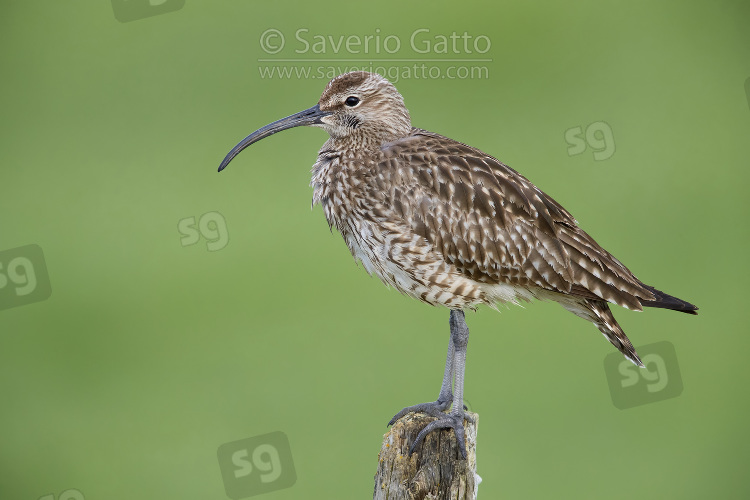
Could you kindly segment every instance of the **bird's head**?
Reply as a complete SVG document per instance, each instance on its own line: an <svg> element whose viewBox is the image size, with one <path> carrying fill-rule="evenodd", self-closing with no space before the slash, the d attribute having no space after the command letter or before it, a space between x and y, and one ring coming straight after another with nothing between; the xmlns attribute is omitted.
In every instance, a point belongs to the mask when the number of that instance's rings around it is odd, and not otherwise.
<svg viewBox="0 0 750 500"><path fill-rule="evenodd" d="M335 147L367 149L379 147L383 144L406 136L410 133L411 127L410 117L401 95L390 82L378 74L359 71L340 75L329 82L316 105L306 110L299 112L260 128L245 138L230 151L220 165L219 171L223 170L236 155L251 144L280 131L299 126L313 126L323 128L330 135Z"/></svg>
<svg viewBox="0 0 750 500"><path fill-rule="evenodd" d="M378 147L382 144L408 135L411 129L410 117L401 95L393 85L381 75L360 71L341 75L329 82L318 103L320 110L331 114L321 119L323 127L334 141L348 140L352 142L376 142Z"/></svg>

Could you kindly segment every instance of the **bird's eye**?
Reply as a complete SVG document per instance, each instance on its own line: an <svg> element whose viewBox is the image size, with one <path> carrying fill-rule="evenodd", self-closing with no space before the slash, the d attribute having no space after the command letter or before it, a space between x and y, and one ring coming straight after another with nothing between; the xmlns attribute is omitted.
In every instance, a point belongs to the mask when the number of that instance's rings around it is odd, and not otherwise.
<svg viewBox="0 0 750 500"><path fill-rule="evenodd" d="M345 101L346 106L351 107L353 107L360 103L360 99L354 96L349 96Z"/></svg>

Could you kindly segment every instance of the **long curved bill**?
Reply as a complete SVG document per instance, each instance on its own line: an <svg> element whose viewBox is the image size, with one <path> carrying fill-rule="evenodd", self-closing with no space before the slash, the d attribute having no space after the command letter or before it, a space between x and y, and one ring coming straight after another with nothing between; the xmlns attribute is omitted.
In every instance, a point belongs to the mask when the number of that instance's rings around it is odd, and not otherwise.
<svg viewBox="0 0 750 500"><path fill-rule="evenodd" d="M241 151L254 143L278 132L295 127L302 126L319 125L323 123L320 119L333 113L321 110L318 103L316 105L306 110L302 111L281 119L265 126L257 130L248 136L235 146L227 155L221 163L218 170L220 172L229 164L232 159L238 155Z"/></svg>

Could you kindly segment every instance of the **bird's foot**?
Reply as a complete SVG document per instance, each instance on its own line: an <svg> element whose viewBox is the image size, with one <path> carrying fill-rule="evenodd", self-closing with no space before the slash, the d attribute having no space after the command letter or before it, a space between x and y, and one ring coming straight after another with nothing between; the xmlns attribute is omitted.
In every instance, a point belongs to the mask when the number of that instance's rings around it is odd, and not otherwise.
<svg viewBox="0 0 750 500"><path fill-rule="evenodd" d="M467 457L464 434L463 421L467 420L473 423L474 419L465 413L466 407L465 405L458 409L454 409L448 414L444 413L451 405L450 397L449 399L415 405L404 408L393 417L388 424L390 426L404 416L410 413L424 413L436 418L422 429L415 440L410 447L409 454L411 456L418 445L422 443L427 435L431 432L437 429L452 428L456 437L459 450L464 460Z"/></svg>
<svg viewBox="0 0 750 500"><path fill-rule="evenodd" d="M411 456L415 450L424 440L427 435L431 432L438 429L446 429L450 428L454 430L458 448L463 459L466 460L467 456L463 423L465 419L473 423L474 419L465 413L462 408L457 411L452 411L447 414L441 412L439 416L433 421L426 425L420 432L412 444L409 451L409 456Z"/></svg>
<svg viewBox="0 0 750 500"><path fill-rule="evenodd" d="M423 403L406 407L400 411L389 421L388 426L392 425L402 417L410 413L424 413L438 418L446 414L442 413L451 406L451 398L444 399L446 400L439 399L434 402Z"/></svg>

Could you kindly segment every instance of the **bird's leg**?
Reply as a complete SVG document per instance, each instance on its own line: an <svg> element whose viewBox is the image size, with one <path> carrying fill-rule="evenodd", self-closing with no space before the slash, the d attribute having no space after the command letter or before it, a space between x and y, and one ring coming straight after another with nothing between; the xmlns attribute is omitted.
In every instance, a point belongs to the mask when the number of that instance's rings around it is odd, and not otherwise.
<svg viewBox="0 0 750 500"><path fill-rule="evenodd" d="M469 330L466 324L463 311L459 310L451 310L450 319L451 337L453 346L455 351L454 355L453 366L455 381L451 411L447 414L441 413L436 420L429 423L417 436L410 449L410 455L431 431L443 428L453 428L462 458L467 459L463 423L464 419L473 420L464 412L463 401L463 392L466 352L469 335Z"/></svg>
<svg viewBox="0 0 750 500"><path fill-rule="evenodd" d="M453 367L455 352L452 333L449 339L449 344L446 361L443 379L439 395L437 401L419 404L403 408L389 421L388 426L392 425L403 416L410 413L422 412L437 417L445 410L449 408L453 399L452 385L453 381Z"/></svg>
<svg viewBox="0 0 750 500"><path fill-rule="evenodd" d="M459 310L451 310L450 321L451 337L443 383L438 401L405 408L392 419L389 425L405 414L411 412L425 412L437 418L431 422L418 434L411 447L409 453L411 454L430 432L437 429L446 428L453 428L462 458L467 458L463 424L464 419L473 420L464 413L463 398L463 388L467 343L468 345L469 330L466 324L463 311ZM452 398L451 411L447 414L443 413ZM454 391L451 391L451 381L455 377L455 384Z"/></svg>

